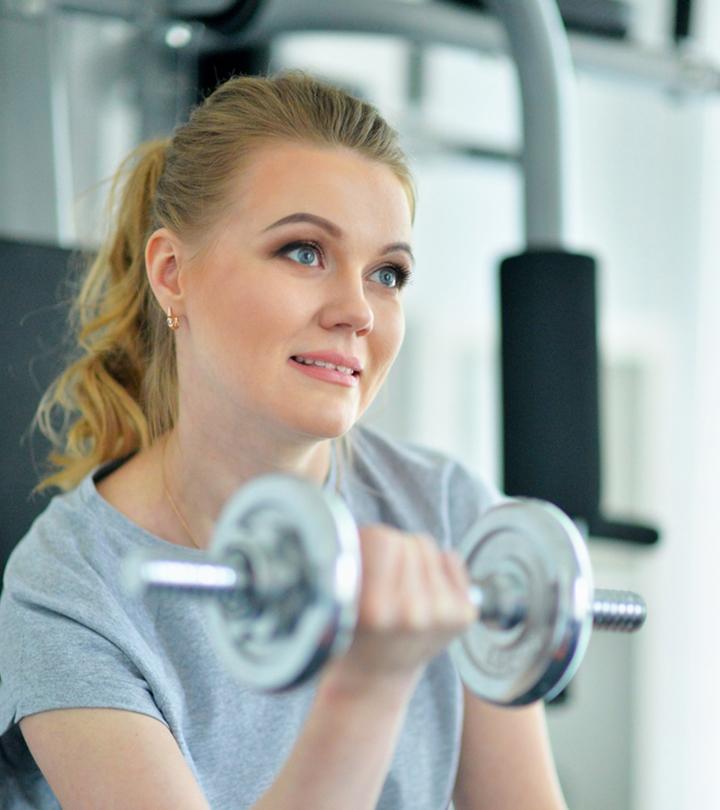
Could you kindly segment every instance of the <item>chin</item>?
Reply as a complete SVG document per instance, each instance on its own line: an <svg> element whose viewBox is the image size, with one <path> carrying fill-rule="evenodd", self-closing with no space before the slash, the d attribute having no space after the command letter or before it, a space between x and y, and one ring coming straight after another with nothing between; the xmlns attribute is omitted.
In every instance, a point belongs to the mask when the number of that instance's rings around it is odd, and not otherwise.
<svg viewBox="0 0 720 810"><path fill-rule="evenodd" d="M295 423L298 430L319 440L336 439L347 433L354 425L357 421L357 417L342 417L338 416L337 418L317 418L305 421L301 424Z"/></svg>

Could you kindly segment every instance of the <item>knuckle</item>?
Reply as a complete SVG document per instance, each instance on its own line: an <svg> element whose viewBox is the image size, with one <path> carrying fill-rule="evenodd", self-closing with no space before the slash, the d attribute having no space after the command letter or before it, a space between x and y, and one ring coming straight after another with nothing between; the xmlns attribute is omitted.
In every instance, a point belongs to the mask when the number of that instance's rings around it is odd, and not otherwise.
<svg viewBox="0 0 720 810"><path fill-rule="evenodd" d="M418 600L405 600L402 605L398 613L398 624L404 629L415 632L423 630L427 626L428 622L427 612Z"/></svg>
<svg viewBox="0 0 720 810"><path fill-rule="evenodd" d="M431 535L425 533L421 533L415 536L419 539L419 545L424 551L433 553L437 553L438 549L436 543L434 539Z"/></svg>
<svg viewBox="0 0 720 810"><path fill-rule="evenodd" d="M444 557L450 570L456 582L459 582L467 588L470 584L470 577L466 566L459 553L454 550L449 550L444 553Z"/></svg>
<svg viewBox="0 0 720 810"><path fill-rule="evenodd" d="M359 623L365 627L380 630L387 629L392 623L392 615L386 604L382 599L366 599L359 610Z"/></svg>

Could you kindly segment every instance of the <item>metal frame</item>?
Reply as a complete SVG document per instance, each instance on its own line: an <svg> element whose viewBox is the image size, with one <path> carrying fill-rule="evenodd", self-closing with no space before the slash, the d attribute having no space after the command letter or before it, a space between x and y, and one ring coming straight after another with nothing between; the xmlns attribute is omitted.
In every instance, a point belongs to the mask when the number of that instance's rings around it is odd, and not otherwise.
<svg viewBox="0 0 720 810"><path fill-rule="evenodd" d="M566 214L573 132L572 102L573 58L580 67L630 76L677 90L720 91L720 70L686 55L673 61L615 43L601 42L592 37L567 35L555 0L489 0L507 36L494 20L471 9L431 1L413 2L403 0L265 0L242 30L225 36L197 22L188 24L196 35L192 47L240 47L267 42L282 34L302 32L345 32L395 36L424 45L446 45L500 53L510 50L517 66L523 112L526 241L530 247L562 248L566 235ZM31 16L54 15L62 11L116 16L136 22L144 29L170 24L180 16L208 12L208 0L174 0L165 18L159 8L134 0L0 0L0 11ZM58 113L62 113L62 93L54 93ZM70 223L62 223L61 231L71 232ZM221 0L220 6L231 5Z"/></svg>
<svg viewBox="0 0 720 810"><path fill-rule="evenodd" d="M59 246L70 246L75 242L76 232L74 216L73 167L72 140L70 130L70 112L68 78L65 62L66 55L63 51L62 42L61 17L55 9L50 9L44 19L44 32L49 56L51 117L54 183L55 184L57 241Z"/></svg>
<svg viewBox="0 0 720 810"><path fill-rule="evenodd" d="M395 35L421 42L470 48L490 54L503 54L507 51L502 32L491 16L447 5L435 0L412 2L405 0L346 0L341 4L326 0L302 0L306 14L282 15L260 11L261 21L253 22L247 30L234 35L232 39L204 29L202 25L191 24L198 36L215 45L242 44L259 36L266 38L295 31L348 31L378 35ZM626 41L609 39L570 31L568 38L575 68L580 72L633 82L679 94L720 93L720 66L702 54L682 50L650 48ZM171 23L183 15L191 16L204 10L201 0L176 0L172 4L173 15L162 15L142 0L0 0L0 18L37 18L46 13L50 7L65 13L85 14L123 19L140 24L150 19ZM270 0L279 6L280 0Z"/></svg>
<svg viewBox="0 0 720 810"><path fill-rule="evenodd" d="M454 46L500 55L507 53L507 43L502 30L490 15L432 0L345 0L341 4L331 0L267 0L246 29L233 36L233 41L242 44L258 39L268 39L284 33L307 31L348 32L396 36L422 43ZM567 38L575 67L578 71L634 82L677 93L720 93L720 66L699 54L678 50L649 49L636 44L569 31ZM203 0L174 0L173 10L190 13ZM78 6L85 2L91 5L99 0L66 0ZM218 40L227 44L227 39L218 35ZM105 0L110 3L124 0Z"/></svg>
<svg viewBox="0 0 720 810"><path fill-rule="evenodd" d="M546 247L555 249L565 244L567 225L567 205L569 194L570 157L573 153L573 67L567 35L555 0L489 0L505 28L518 73L522 101L524 142L523 161L525 184L525 219L526 241L530 248Z"/></svg>
<svg viewBox="0 0 720 810"><path fill-rule="evenodd" d="M491 4L505 29L510 48L518 69L523 113L524 144L523 163L525 182L525 230L527 246L560 248L565 244L572 131L571 105L573 69L568 40L555 0L491 0ZM452 7L435 2L415 3L381 0L335 3L324 0L266 0L242 31L232 35L232 44L247 45L269 40L282 33L305 30L351 31L399 36L417 42L479 48L482 41L481 29L476 25L483 17L470 9ZM192 5L187 0L174 8L187 13Z"/></svg>
<svg viewBox="0 0 720 810"><path fill-rule="evenodd" d="M490 17L464 7L452 6L432 0L411 3L406 0L275 0L266 0L243 29L227 37L199 27L206 42L227 48L229 44L240 47L269 41L283 34L305 32L340 32L395 36L421 44L453 46L500 54L510 49L518 68L523 108L526 240L529 246L562 248L566 235L566 211L573 132L572 106L573 64L593 72L627 77L677 92L720 92L720 68L681 52L675 58L583 35L567 35L555 0L490 0L507 36ZM190 14L202 0L175 0L173 11Z"/></svg>

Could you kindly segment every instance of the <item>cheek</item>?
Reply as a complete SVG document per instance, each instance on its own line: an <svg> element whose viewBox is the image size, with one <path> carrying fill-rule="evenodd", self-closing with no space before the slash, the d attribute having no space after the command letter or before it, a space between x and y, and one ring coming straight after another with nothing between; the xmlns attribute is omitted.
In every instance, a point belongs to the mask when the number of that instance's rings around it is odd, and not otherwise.
<svg viewBox="0 0 720 810"><path fill-rule="evenodd" d="M206 285L201 296L199 317L203 324L203 330L212 342L230 350L237 350L244 346L256 347L264 341L276 343L281 330L287 330L297 312L301 309L300 302L295 299L279 284L273 284L264 279L257 279L248 272L245 278L239 277L240 269L231 274L225 274L225 282L219 279Z"/></svg>
<svg viewBox="0 0 720 810"><path fill-rule="evenodd" d="M380 313L376 311L376 344L383 357L384 371L391 366L400 351L405 336L405 322L403 310L399 309L393 312Z"/></svg>
<svg viewBox="0 0 720 810"><path fill-rule="evenodd" d="M388 319L388 342L395 354L398 352L403 342L405 334L405 322L404 311L401 304L398 304L397 308L392 317Z"/></svg>

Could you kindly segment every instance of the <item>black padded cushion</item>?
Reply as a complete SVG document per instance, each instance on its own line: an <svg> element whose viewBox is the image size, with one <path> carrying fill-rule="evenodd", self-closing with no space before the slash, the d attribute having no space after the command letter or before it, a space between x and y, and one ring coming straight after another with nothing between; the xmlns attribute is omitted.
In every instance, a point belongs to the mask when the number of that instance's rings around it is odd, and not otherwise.
<svg viewBox="0 0 720 810"><path fill-rule="evenodd" d="M0 576L12 549L26 532L34 519L45 507L52 493L32 496L32 491L41 476L50 444L36 431L30 432L32 419L43 392L61 369L68 354L66 335L69 272L80 263L80 252L59 247L0 238L0 432Z"/></svg>

